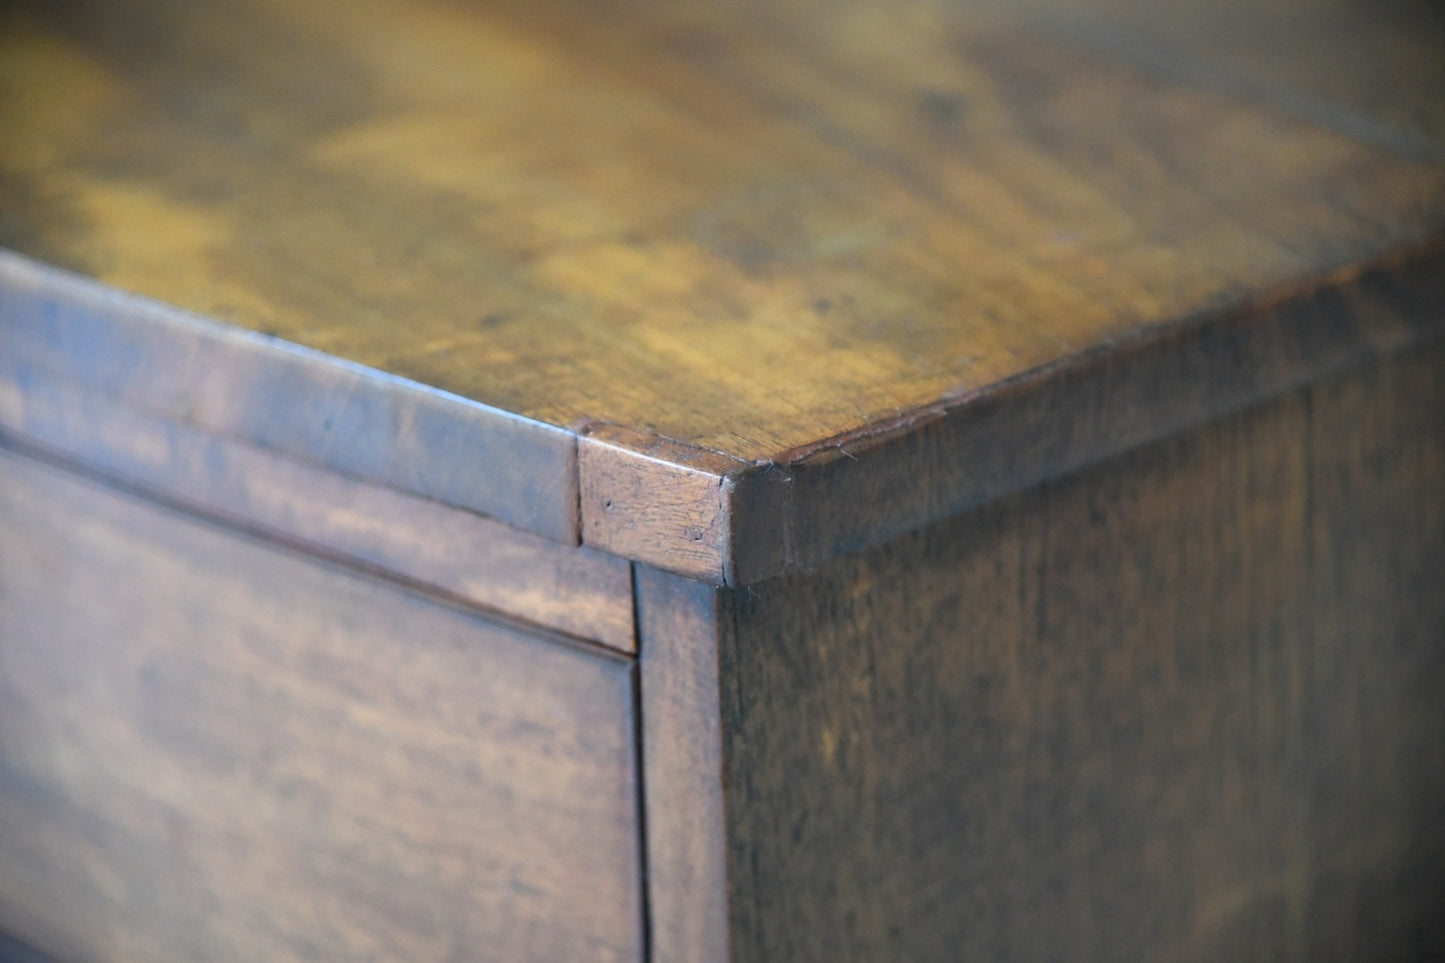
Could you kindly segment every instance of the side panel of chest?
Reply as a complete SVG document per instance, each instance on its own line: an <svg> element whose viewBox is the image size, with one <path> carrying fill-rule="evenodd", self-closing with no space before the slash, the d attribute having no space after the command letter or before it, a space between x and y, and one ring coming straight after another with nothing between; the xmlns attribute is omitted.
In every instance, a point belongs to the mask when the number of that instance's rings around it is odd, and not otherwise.
<svg viewBox="0 0 1445 963"><path fill-rule="evenodd" d="M1445 350L1435 349L1331 381L805 574L706 596L662 574L639 578L644 738L651 871L673 885L653 892L653 931L692 960L1219 959L1435 959L1443 951L1445 774ZM725 854L726 873L710 876L667 856L682 845Z"/></svg>
<svg viewBox="0 0 1445 963"><path fill-rule="evenodd" d="M829 567L806 579L760 586L731 598L736 631L723 633L722 701L734 943L740 959L1424 959L1443 949L1445 762L1445 353L1438 350L1333 381Z"/></svg>

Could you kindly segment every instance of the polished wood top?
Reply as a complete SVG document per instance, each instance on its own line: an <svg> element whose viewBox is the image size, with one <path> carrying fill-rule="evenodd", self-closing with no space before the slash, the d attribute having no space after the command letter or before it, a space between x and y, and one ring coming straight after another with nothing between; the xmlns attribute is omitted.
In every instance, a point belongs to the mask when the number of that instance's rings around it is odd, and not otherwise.
<svg viewBox="0 0 1445 963"><path fill-rule="evenodd" d="M742 507L716 498L706 480L744 478L894 435L1200 319L1257 316L1379 268L1389 277L1403 256L1435 262L1445 209L1445 29L1433 4L1268 1L1159 6L1139 0L763 3L670 2L478 4L368 0L343 5L237 0L205 5L136 0L100 6L21 2L0 15L0 245L119 287L597 441L601 460L582 455L580 539L702 577L740 582L885 533L828 535L826 548L771 546L754 568L743 561ZM588 464L606 481L633 454L643 458L643 481L588 508ZM671 486L678 474L704 477L679 517L653 518L648 486ZM890 531L962 504L951 492L931 491L884 528ZM679 562L657 539L705 545L701 556ZM794 526L772 497L758 531ZM579 495L576 482L555 494L560 513Z"/></svg>

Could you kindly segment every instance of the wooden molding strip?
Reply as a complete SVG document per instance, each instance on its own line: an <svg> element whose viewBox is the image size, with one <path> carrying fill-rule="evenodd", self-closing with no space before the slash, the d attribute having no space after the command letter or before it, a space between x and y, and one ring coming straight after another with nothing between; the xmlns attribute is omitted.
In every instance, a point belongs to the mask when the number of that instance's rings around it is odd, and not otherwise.
<svg viewBox="0 0 1445 963"><path fill-rule="evenodd" d="M145 414L289 454L334 470L476 511L561 543L578 543L575 434L531 420L270 337L213 322L171 306L0 250L0 368L12 374L19 365L78 384Z"/></svg>
<svg viewBox="0 0 1445 963"><path fill-rule="evenodd" d="M727 817L724 784L719 635L728 629L720 620L720 596L717 589L639 565L636 574L640 644L641 761L650 926L650 960L677 963L726 963L730 958Z"/></svg>
<svg viewBox="0 0 1445 963"><path fill-rule="evenodd" d="M9 434L26 447L159 496L188 509L318 554L385 572L465 603L512 617L632 656L636 650L630 566L626 560L580 547L563 545L462 509L306 464L276 452L120 407L88 390L11 365L0 373L0 444Z"/></svg>

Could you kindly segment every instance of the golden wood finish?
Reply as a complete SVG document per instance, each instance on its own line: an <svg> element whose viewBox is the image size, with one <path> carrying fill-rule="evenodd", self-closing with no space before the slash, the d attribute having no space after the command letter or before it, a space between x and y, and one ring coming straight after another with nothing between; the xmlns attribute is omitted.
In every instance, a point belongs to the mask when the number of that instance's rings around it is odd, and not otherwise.
<svg viewBox="0 0 1445 963"><path fill-rule="evenodd" d="M1445 220L1445 171L1440 164L1439 19L1405 1L1382 12L1296 11L1284 3L1199 5L1174 28L1153 5L1104 1L1070 4L683 3L472 5L374 0L344 6L240 0L205 7L144 0L92 10L57 4L8 6L0 35L0 241L107 282L560 428L562 437L463 417L484 450L497 432L519 441L503 464L532 466L526 481L476 468L464 486L447 464L429 493L566 541L579 530L573 493L586 488L619 505L637 481L635 450L580 482L565 442L593 426L697 450L676 464L718 458L717 487L740 492L720 505L704 479L697 500L654 518L644 512L596 528L594 545L714 580L739 582L809 564L959 508L948 481L928 487L870 533L831 525L850 505L824 485L800 497L762 484L770 468L845 449L858 464L841 488L858 491L889 461L856 444L898 427L965 412L981 398L1047 396L1059 373L1122 342L1186 321L1200 331L1258 316L1324 286L1354 286L1364 266L1436 239ZM448 446L419 442L366 401L383 381L354 376L343 389L369 442L350 470L370 474L440 456ZM1193 374L1164 354L1157 399L1184 413L1154 437L1217 412L1173 395ZM1247 51L1301 19L1312 24L1264 67ZM293 403L297 449L328 436L324 414ZM663 498L677 468L643 458L660 470L641 482ZM794 548L776 538L778 516L800 513ZM1221 64L1209 58L1222 37L1250 38ZM1321 330L1308 328L1283 353L1309 355ZM1140 439L1107 436L1089 461ZM1337 53L1370 66L1342 79ZM1302 377L1286 363L1266 395ZM546 496L529 509L513 503L538 484Z"/></svg>

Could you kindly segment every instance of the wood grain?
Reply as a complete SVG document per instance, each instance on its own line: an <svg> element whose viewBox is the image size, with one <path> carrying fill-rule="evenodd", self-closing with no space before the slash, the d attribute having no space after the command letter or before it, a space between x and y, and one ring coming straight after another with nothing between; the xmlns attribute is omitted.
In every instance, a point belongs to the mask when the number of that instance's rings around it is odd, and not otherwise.
<svg viewBox="0 0 1445 963"><path fill-rule="evenodd" d="M688 577L715 582L731 581L731 480L727 474L749 467L736 459L610 425L589 426L579 442L578 457L581 532L584 544L629 558L646 560Z"/></svg>
<svg viewBox="0 0 1445 963"><path fill-rule="evenodd" d="M655 963L719 963L731 959L727 883L728 841L722 778L723 769L718 634L725 629L718 592L706 585L639 565L636 576L640 638L640 696L650 932L649 959Z"/></svg>
<svg viewBox="0 0 1445 963"><path fill-rule="evenodd" d="M1345 0L1312 0L1307 10L1289 0L1225 0L1210 4L1177 4L1163 17L1155 4L1133 0L1050 0L1033 5L1040 27L1064 34L1143 70L1201 86L1333 129L1405 156L1440 162L1445 152L1445 59L1439 52L1439 40L1445 29L1445 12L1430 0L1408 0L1364 6Z"/></svg>
<svg viewBox="0 0 1445 963"><path fill-rule="evenodd" d="M1445 683L1445 474L1445 349L1309 393L1310 496L1309 541L1314 608L1310 625L1316 648L1313 661L1301 667L1316 696L1306 706L1308 729L1315 737L1310 778L1312 836L1333 859L1313 859L1307 930L1299 936L1307 956L1317 959L1434 959L1445 954L1445 834L1439 816L1445 809L1445 715L1439 695ZM1359 803L1356 811L1324 802L1342 799Z"/></svg>
<svg viewBox="0 0 1445 963"><path fill-rule="evenodd" d="M1251 308L1187 321L1149 337L1119 344L1041 375L803 450L730 479L731 584L746 585L778 573L806 569L1071 472L1122 451L1169 436L1314 381L1439 340L1445 333L1445 247L1430 247L1389 264L1350 272L1312 289L1265 300Z"/></svg>
<svg viewBox="0 0 1445 963"><path fill-rule="evenodd" d="M609 441L594 445L584 438L579 458L584 541L590 545L716 584L748 585L782 573L807 569L961 512L1342 371L1427 344L1445 336L1445 248L1433 244L1384 263L1345 270L1301 291L1278 294L1242 308L1192 318L989 391L953 400L756 464L742 465L724 456L606 428Z"/></svg>
<svg viewBox="0 0 1445 963"><path fill-rule="evenodd" d="M771 462L1033 377L1030 390L1046 391L1060 366L1181 321L1313 289L1320 278L1438 238L1445 221L1445 169L1439 163L1436 19L1276 4L1192 4L1177 29L1158 5L1091 0L1054 13L1026 3L776 3L478 4L368 0L345 8L235 0L197 11L171 0L135 0L99 11L71 3L8 4L0 37L0 243L112 284L550 426L561 435L522 433L505 459L472 449L447 458L453 428L356 444L323 429L333 408L358 425L389 425L369 374L279 392L306 417L284 419L240 387L203 411L267 413L247 433L292 424L298 449L319 449L349 471L438 471L431 494L449 501L484 490L496 504L468 506L539 531L515 500L541 484L551 534L577 524L569 431L602 424L750 464ZM1307 20L1276 66L1215 68L1207 53L1266 24L1238 57ZM184 396L217 370L196 362L138 369ZM1312 49L1345 49L1371 70L1346 73ZM468 468L530 465L525 477L474 480ZM721 541L713 553L769 554Z"/></svg>
<svg viewBox="0 0 1445 963"><path fill-rule="evenodd" d="M557 959L637 960L642 953L630 662L538 633L527 633L195 521L7 454L0 454L0 927L60 960Z"/></svg>
<svg viewBox="0 0 1445 963"><path fill-rule="evenodd" d="M214 324L150 300L116 292L0 251L0 375L26 394L31 383L72 382L146 415L270 448L325 467L473 510L571 545L578 541L575 438L567 432L248 332Z"/></svg>
<svg viewBox="0 0 1445 963"><path fill-rule="evenodd" d="M477 514L372 483L352 479L265 448L116 405L109 397L35 372L11 358L0 360L0 446L10 439L57 459L65 459L200 513L335 560L376 570L458 601L495 611L630 654L636 647L630 567L625 560L532 535Z"/></svg>
<svg viewBox="0 0 1445 963"><path fill-rule="evenodd" d="M1431 960L1445 952L1445 832L1438 817L1445 804L1445 594L1445 349L1435 348L1320 385L824 567L814 573L724 592L712 635L721 648L720 688L732 958L740 960L1170 959ZM666 640L643 638L645 668Z"/></svg>

